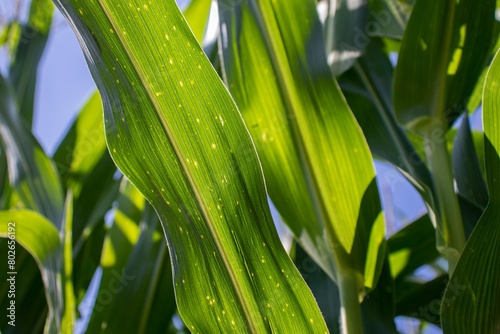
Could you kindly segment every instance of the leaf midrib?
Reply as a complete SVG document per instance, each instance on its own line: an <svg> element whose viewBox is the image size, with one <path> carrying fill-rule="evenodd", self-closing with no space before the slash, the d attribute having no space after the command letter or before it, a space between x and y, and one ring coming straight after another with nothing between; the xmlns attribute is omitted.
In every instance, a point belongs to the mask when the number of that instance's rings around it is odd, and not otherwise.
<svg viewBox="0 0 500 334"><path fill-rule="evenodd" d="M297 121L297 116L302 110L301 102L296 98L297 94L294 84L288 84L293 81L293 77L288 60L282 62L278 60L276 41L272 38L267 29L269 25L261 7L253 0L251 0L251 4L254 9L262 19L258 22L275 71L279 84L278 86L287 109L294 116L289 118L288 123L293 140L298 151L304 177L311 196L314 209L316 213L315 215L319 222L328 231L328 242L335 257L336 266L339 272L342 272L350 267L348 256L343 256L345 252L337 251L333 250L338 248L332 247L331 243L342 245L336 232L330 221L326 204L319 188L319 183L312 167L312 163L304 143L301 129ZM285 55L287 51L283 51ZM286 67L290 68L287 71ZM276 26L278 24L276 19Z"/></svg>
<svg viewBox="0 0 500 334"><path fill-rule="evenodd" d="M158 111L161 110L158 106L157 102L151 93L149 86L144 80L144 78L130 50L124 42L121 36L120 30L116 26L111 18L107 9L101 1L97 2L105 15L110 25L114 28L115 34L120 42L120 46L125 50L125 53L145 90L148 98L153 106L160 121L178 162L184 172L185 179L189 185L189 188L196 200L196 204L201 213L203 220L207 222L207 226L224 265L230 277L233 288L242 307L244 312L244 316L247 324L250 328L252 333L259 333L253 322L250 315L249 307L245 301L244 295L240 288L234 271L229 262L221 244L217 233L213 227L212 220L205 208L204 202L196 184L192 178L186 165L182 157L181 151L177 145L171 130L166 121Z"/></svg>

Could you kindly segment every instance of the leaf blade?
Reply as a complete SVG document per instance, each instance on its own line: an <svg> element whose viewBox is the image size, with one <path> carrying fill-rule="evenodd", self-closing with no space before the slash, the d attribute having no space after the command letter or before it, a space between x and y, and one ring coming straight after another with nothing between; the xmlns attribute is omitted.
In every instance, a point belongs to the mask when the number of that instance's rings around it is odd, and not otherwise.
<svg viewBox="0 0 500 334"><path fill-rule="evenodd" d="M113 158L123 172L155 207L166 230L174 268L174 278L179 311L191 331L205 332L238 330L246 332L295 329L326 331L326 327L312 295L282 248L272 224L260 168L248 134L233 102L194 38L173 1L166 1L144 4L133 0L131 8L113 0L94 3L74 0L67 3L57 3L82 37L91 69L102 96L105 112L107 142ZM284 321L279 306L286 304L295 310L295 316ZM206 283L202 285L195 284L195 278ZM143 52L149 47L159 52ZM162 66L169 67L171 71L161 70ZM269 283L269 275L277 282ZM240 146L245 152L235 150ZM135 18L132 25L129 16ZM145 34L152 28L153 34ZM217 277L217 285L211 284ZM214 176L211 171L220 171Z"/></svg>

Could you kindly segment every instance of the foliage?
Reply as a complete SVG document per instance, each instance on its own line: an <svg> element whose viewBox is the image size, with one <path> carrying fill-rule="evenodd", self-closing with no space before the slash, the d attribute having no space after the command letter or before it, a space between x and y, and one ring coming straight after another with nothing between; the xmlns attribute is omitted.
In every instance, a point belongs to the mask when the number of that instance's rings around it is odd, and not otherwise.
<svg viewBox="0 0 500 334"><path fill-rule="evenodd" d="M0 237L0 247L7 252L17 240L15 268L1 270L0 305L4 310L10 305L8 273L16 270L16 327L10 326L8 316L0 320L1 332L71 333L80 320L86 333L265 332L336 333L396 333L398 315L441 326L445 333L492 333L499 330L500 296L496 282L500 279L498 191L500 142L498 132L500 59L497 55L499 26L495 1L361 0L219 0L212 8L210 0L192 0L182 14L175 1L53 0L78 37L98 90L81 110L52 156L47 156L31 132L38 64L49 36L54 7L49 0L32 0L26 23L15 17L4 25L0 39L11 55L8 73L0 74ZM382 161L393 166L420 195L428 212L392 234L387 232L402 220L390 214L391 201L374 166ZM295 237L287 254L276 230L268 200ZM209 41L204 34L211 9L218 12L218 39ZM469 114L482 111L484 133L470 127ZM83 302L93 295L92 306Z"/></svg>

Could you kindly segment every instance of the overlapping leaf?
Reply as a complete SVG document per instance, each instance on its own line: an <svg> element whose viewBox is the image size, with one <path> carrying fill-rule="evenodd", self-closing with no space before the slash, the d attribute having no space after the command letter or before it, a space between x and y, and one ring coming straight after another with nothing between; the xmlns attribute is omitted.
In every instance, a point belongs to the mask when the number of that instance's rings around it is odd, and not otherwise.
<svg viewBox="0 0 500 334"><path fill-rule="evenodd" d="M500 212L500 188L499 184L500 176L500 134L498 130L500 126L500 57L498 52L488 72L484 86L483 101L483 123L485 138L485 159L489 197L489 203L471 235L451 280L454 285L449 285L443 298L442 311L443 330L450 333L494 333L500 331L500 287L498 283L500 279L500 226L499 222Z"/></svg>
<svg viewBox="0 0 500 334"><path fill-rule="evenodd" d="M32 0L27 24L21 24L21 33L13 59L9 69L9 78L11 83L14 88L19 109L22 119L31 127L33 116L36 83L38 66L46 45L50 29L54 9L54 5L51 0Z"/></svg>
<svg viewBox="0 0 500 334"><path fill-rule="evenodd" d="M77 117L58 146L53 158L57 166L65 187L71 188L76 199L79 195L83 184L96 166L106 151L106 146L104 134L102 100L97 92L92 95L79 112ZM112 164L109 165L112 169Z"/></svg>
<svg viewBox="0 0 500 334"><path fill-rule="evenodd" d="M405 33L395 74L394 93L394 106L400 121L425 134L434 129L434 123L438 121L452 122L463 110L488 57L493 31L495 0L486 0L479 3L472 0L457 1L453 0L442 1L418 0L415 5Z"/></svg>
<svg viewBox="0 0 500 334"><path fill-rule="evenodd" d="M34 210L43 214L57 227L61 225L63 208L63 194L58 174L51 160L47 157L29 129L19 115L9 87L6 81L0 75L0 135L7 157L10 183L19 196L26 208Z"/></svg>
<svg viewBox="0 0 500 334"><path fill-rule="evenodd" d="M325 44L328 62L332 69L333 75L338 75L349 69L364 52L369 43L370 39L366 33L365 29L368 21L368 5L366 1L360 0L328 0L328 14L324 24L325 28Z"/></svg>
<svg viewBox="0 0 500 334"><path fill-rule="evenodd" d="M166 232L173 264L176 296L180 314L191 332L268 332L305 331L326 332L326 327L312 295L281 246L273 226L266 198L262 175L252 143L234 103L200 48L173 1L124 2L112 0L93 2L74 0L57 3L78 34L104 102L107 142L113 158L122 171L156 208Z"/></svg>
<svg viewBox="0 0 500 334"><path fill-rule="evenodd" d="M360 292L363 286L371 288L375 285L381 264L379 256L384 234L384 219L381 212L371 154L362 133L329 70L321 37L321 26L312 1L259 1L234 1L230 11L227 5L220 7L221 27L221 42L223 46L224 72L228 87L236 100L256 144L266 177L269 194L281 215L305 249L333 279L338 279L336 270L354 272Z"/></svg>
<svg viewBox="0 0 500 334"><path fill-rule="evenodd" d="M63 306L59 297L60 289L60 283L57 276L59 267L57 257L60 250L60 240L58 232L53 225L46 218L35 212L26 210L21 210L17 211L4 211L0 212L0 237L8 237L9 233L9 226L14 226L14 232L15 240L27 250L34 258L40 270L44 284L45 290L45 294L49 308L49 313L45 327L45 330L49 333L55 333L60 331L61 318ZM14 272L18 267L17 262L15 266Z"/></svg>

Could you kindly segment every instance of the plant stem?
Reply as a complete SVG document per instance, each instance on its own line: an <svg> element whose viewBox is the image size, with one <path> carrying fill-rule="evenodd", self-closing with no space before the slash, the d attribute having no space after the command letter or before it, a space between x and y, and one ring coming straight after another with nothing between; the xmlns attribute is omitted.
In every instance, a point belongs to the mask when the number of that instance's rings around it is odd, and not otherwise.
<svg viewBox="0 0 500 334"><path fill-rule="evenodd" d="M363 334L363 329L358 286L356 278L354 275L344 274L340 274L338 278L338 284L340 293L341 305L341 318L342 334Z"/></svg>
<svg viewBox="0 0 500 334"><path fill-rule="evenodd" d="M445 131L443 126L437 126L434 131L430 131L431 135L426 136L426 152L433 176L435 187L437 192L440 217L438 227L438 249L439 247L439 238L444 236L445 246L439 250L448 258L450 277L456 266L458 259L464 248L466 241L458 199L454 189L454 183L451 164L446 144Z"/></svg>

